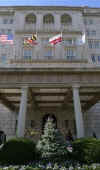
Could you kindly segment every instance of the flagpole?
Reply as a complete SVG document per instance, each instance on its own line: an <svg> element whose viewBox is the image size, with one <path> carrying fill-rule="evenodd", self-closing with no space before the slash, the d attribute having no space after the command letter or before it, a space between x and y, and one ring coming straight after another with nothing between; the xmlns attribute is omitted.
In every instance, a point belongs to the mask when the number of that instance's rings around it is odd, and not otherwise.
<svg viewBox="0 0 100 170"><path fill-rule="evenodd" d="M16 61L16 45L14 43L13 47L14 45L14 57Z"/></svg>
<svg viewBox="0 0 100 170"><path fill-rule="evenodd" d="M54 45L54 59L55 57L55 43Z"/></svg>

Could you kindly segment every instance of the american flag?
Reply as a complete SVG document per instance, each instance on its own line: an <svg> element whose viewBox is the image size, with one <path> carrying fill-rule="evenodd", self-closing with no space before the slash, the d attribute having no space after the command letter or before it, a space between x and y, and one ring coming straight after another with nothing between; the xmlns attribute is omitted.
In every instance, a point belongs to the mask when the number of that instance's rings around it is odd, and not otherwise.
<svg viewBox="0 0 100 170"><path fill-rule="evenodd" d="M4 34L0 34L0 42L3 43L13 44L13 35L11 34L8 35Z"/></svg>

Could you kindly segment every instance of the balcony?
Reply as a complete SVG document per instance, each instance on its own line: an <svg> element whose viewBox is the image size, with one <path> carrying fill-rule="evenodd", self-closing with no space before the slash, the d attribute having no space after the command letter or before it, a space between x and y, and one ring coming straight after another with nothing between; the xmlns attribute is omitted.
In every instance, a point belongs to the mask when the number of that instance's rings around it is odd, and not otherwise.
<svg viewBox="0 0 100 170"><path fill-rule="evenodd" d="M88 61L84 59L84 60L79 59L75 56L72 56L69 60L69 57L67 57L64 59L54 59L54 57L49 57L51 56L47 57L45 59L45 57L41 59L31 59L33 58L29 59L25 59L23 58L17 59L13 59L9 60L9 64L16 66L22 66L26 67L28 66L32 67L31 66L36 68L40 67L38 68L47 67L56 67L54 68L59 67L57 68L67 66L69 67L75 64L76 65L82 63L80 64L84 63L88 63Z"/></svg>
<svg viewBox="0 0 100 170"><path fill-rule="evenodd" d="M63 32L82 32L82 29L76 25L71 24L65 25L67 24L63 24L60 26L60 30Z"/></svg>
<svg viewBox="0 0 100 170"><path fill-rule="evenodd" d="M50 32L51 30L51 32L55 31L55 25L53 24L43 24L42 30L44 30L44 32Z"/></svg>
<svg viewBox="0 0 100 170"><path fill-rule="evenodd" d="M41 24L41 26L40 26L36 24L24 24L23 28L22 26L20 26L16 27L16 32L20 32L18 33L23 32L21 33L26 32L37 32L35 31L41 32L45 32L43 33L48 32L66 32L67 33L74 32L78 33L83 31L82 30L79 26L78 28L76 24L76 26L72 25L63 25L65 24L61 25L58 26L54 24Z"/></svg>
<svg viewBox="0 0 100 170"><path fill-rule="evenodd" d="M36 30L36 24L25 24L24 27L24 31L27 32L35 32Z"/></svg>

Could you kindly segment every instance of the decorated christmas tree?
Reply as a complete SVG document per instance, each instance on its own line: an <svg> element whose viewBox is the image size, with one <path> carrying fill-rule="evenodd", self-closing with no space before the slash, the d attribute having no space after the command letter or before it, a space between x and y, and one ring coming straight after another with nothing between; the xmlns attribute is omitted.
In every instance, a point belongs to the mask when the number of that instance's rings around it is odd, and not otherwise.
<svg viewBox="0 0 100 170"><path fill-rule="evenodd" d="M58 160L61 159L59 160L66 158L68 152L67 151L67 146L63 136L59 130L58 130L53 122L53 119L49 117L44 127L44 132L39 141L37 145L37 149L40 151L41 155L41 157L47 160L52 161Z"/></svg>

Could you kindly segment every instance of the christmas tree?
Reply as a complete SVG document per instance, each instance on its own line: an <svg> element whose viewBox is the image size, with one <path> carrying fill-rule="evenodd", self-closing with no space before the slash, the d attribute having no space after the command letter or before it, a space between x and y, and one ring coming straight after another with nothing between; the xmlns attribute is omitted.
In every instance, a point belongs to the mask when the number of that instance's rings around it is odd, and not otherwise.
<svg viewBox="0 0 100 170"><path fill-rule="evenodd" d="M68 152L67 151L67 146L63 136L60 132L56 127L54 123L53 124L53 119L49 117L44 127L44 132L39 141L37 145L37 149L40 151L41 155L41 157L47 160L52 161L56 160L56 161L60 159L60 161L63 157L63 159L66 158Z"/></svg>

